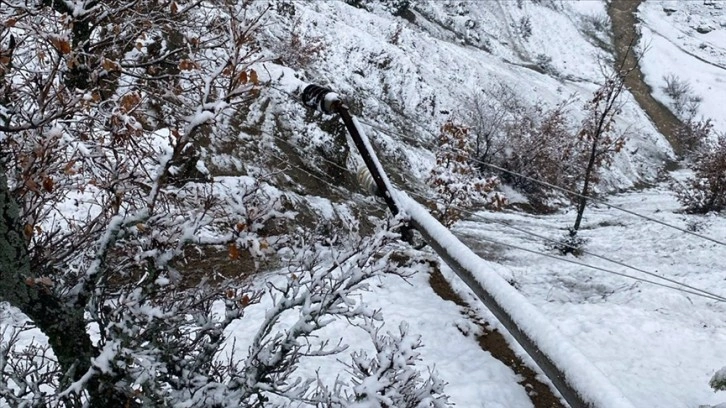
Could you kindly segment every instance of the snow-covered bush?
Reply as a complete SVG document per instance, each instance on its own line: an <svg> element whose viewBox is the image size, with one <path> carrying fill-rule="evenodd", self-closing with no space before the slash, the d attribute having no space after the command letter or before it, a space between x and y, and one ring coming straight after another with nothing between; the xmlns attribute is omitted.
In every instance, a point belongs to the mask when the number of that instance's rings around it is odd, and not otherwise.
<svg viewBox="0 0 726 408"><path fill-rule="evenodd" d="M687 212L697 213L719 212L726 209L726 135L720 135L716 143L709 149L695 156L693 162L694 177L687 181L686 185L679 188L677 192L680 202L684 205Z"/></svg>
<svg viewBox="0 0 726 408"><path fill-rule="evenodd" d="M399 326L399 333L380 334L380 329L369 318L361 327L368 332L375 347L376 354L372 355L362 352L354 353L349 367L353 375L353 393L348 397L349 401L343 406L364 408L371 407L410 408L428 407L437 408L449 407L448 399L443 393L444 383L432 374L425 380L414 367L414 363L421 358L418 350L422 345L420 336L412 335L407 324L403 323Z"/></svg>
<svg viewBox="0 0 726 408"><path fill-rule="evenodd" d="M726 367L723 367L714 374L709 383L709 384L714 391L726 391Z"/></svg>
<svg viewBox="0 0 726 408"><path fill-rule="evenodd" d="M492 177L485 179L481 178L476 168L471 161L474 153L468 128L450 121L441 127L436 154L436 164L426 181L436 191L434 215L446 226L450 226L464 216L464 211L478 204L494 209L501 209L507 202L502 194L493 191L499 184L498 178Z"/></svg>
<svg viewBox="0 0 726 408"><path fill-rule="evenodd" d="M662 89L671 100L671 106L676 115L683 120L691 121L696 116L699 107L702 101L701 97L694 94L693 90L689 82L675 75L671 74L663 77L665 84Z"/></svg>

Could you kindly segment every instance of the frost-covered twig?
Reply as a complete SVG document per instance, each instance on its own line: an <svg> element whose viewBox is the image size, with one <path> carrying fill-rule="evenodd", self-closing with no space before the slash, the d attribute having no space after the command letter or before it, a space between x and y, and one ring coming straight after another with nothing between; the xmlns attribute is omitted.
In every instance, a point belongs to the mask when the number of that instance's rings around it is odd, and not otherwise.
<svg viewBox="0 0 726 408"><path fill-rule="evenodd" d="M445 383L432 372L425 379L415 365L420 358L418 350L422 345L420 336L411 334L408 325L404 322L399 325L398 334L389 333L382 335L379 328L372 319L367 319L359 326L369 334L376 351L375 355L369 355L365 352L354 353L349 368L353 376L353 393L348 396L345 407L357 407L414 408L431 407L438 408L449 407L448 398L444 393Z"/></svg>

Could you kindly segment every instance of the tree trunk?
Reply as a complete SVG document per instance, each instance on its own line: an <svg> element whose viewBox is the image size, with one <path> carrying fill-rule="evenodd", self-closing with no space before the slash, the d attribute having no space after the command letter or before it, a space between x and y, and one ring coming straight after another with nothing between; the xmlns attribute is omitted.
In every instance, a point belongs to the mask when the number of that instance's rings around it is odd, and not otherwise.
<svg viewBox="0 0 726 408"><path fill-rule="evenodd" d="M63 372L67 374L68 381L76 381L91 368L91 358L96 354L85 326L83 311L65 303L53 292L52 288L36 281L30 266L22 222L19 218L19 208L9 191L4 166L0 162L0 301L6 301L26 314L49 339L49 343Z"/></svg>
<svg viewBox="0 0 726 408"><path fill-rule="evenodd" d="M597 153L597 144L598 146L599 135L597 135L593 141L588 164L585 172L584 179L583 189L582 189L578 204L577 215L575 223L573 227L570 231L570 236L575 236L579 230L587 202L587 195L589 191L589 184L592 172L593 171Z"/></svg>

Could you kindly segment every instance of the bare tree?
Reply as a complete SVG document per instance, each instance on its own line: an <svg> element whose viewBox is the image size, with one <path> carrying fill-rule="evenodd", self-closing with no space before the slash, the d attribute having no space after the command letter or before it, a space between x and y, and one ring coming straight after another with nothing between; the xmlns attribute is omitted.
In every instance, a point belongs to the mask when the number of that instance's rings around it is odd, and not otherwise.
<svg viewBox="0 0 726 408"><path fill-rule="evenodd" d="M473 153L473 158L481 161L488 162L494 157L501 155L506 146L506 140L503 130L510 119L512 111L516 110L519 102L514 92L505 85L501 84L493 90L482 90L473 93L466 98L462 114L464 121L469 128L474 140Z"/></svg>
<svg viewBox="0 0 726 408"><path fill-rule="evenodd" d="M287 234L271 232L270 224L294 216L283 207L283 194L257 177L213 177L205 166L203 144L230 131L230 117L259 96L262 87L255 67L260 58L254 34L270 8L267 2L113 0L102 2L0 0L0 250L0 300L20 310L48 339L48 347L20 347L14 332L0 346L0 399L15 407L46 407L175 406L181 403L194 407L258 406L269 400L286 407L290 400L313 404L338 395L314 391L316 386L306 379L289 382L300 357L315 352L303 348L304 340L329 322L326 316L352 318L366 310L350 298L371 276L391 272L383 260L395 235L388 229L350 251L329 256L336 267L323 268L318 262L290 262L296 273L265 293L276 294L275 310L260 326L248 359L219 359L227 328L266 292L235 281L212 282L185 274L189 252L225 247L231 262L245 255L257 259L291 242ZM281 333L279 312L298 312L299 331ZM92 339L87 329L90 325L97 333Z"/></svg>
<svg viewBox="0 0 726 408"><path fill-rule="evenodd" d="M579 230L587 203L587 197L590 192L590 185L594 182L599 168L611 162L614 154L619 152L623 148L626 140L623 134L618 135L614 134L615 119L620 112L622 103L621 97L624 87L625 76L630 72L621 65L616 72L606 78L604 83L593 95L592 99L585 105L586 116L578 136L587 147L588 153L587 163L584 169L582 180L582 186L578 199L576 220L570 231L570 236L574 237Z"/></svg>

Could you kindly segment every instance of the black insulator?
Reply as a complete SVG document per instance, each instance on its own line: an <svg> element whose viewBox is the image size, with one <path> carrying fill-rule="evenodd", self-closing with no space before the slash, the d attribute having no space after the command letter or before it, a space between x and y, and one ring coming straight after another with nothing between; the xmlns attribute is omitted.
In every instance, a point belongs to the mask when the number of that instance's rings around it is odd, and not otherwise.
<svg viewBox="0 0 726 408"><path fill-rule="evenodd" d="M302 100L305 105L319 110L324 113L329 114L334 113L332 107L332 102L337 100L337 98L326 100L326 96L334 92L327 88L312 84L305 87L302 93Z"/></svg>

